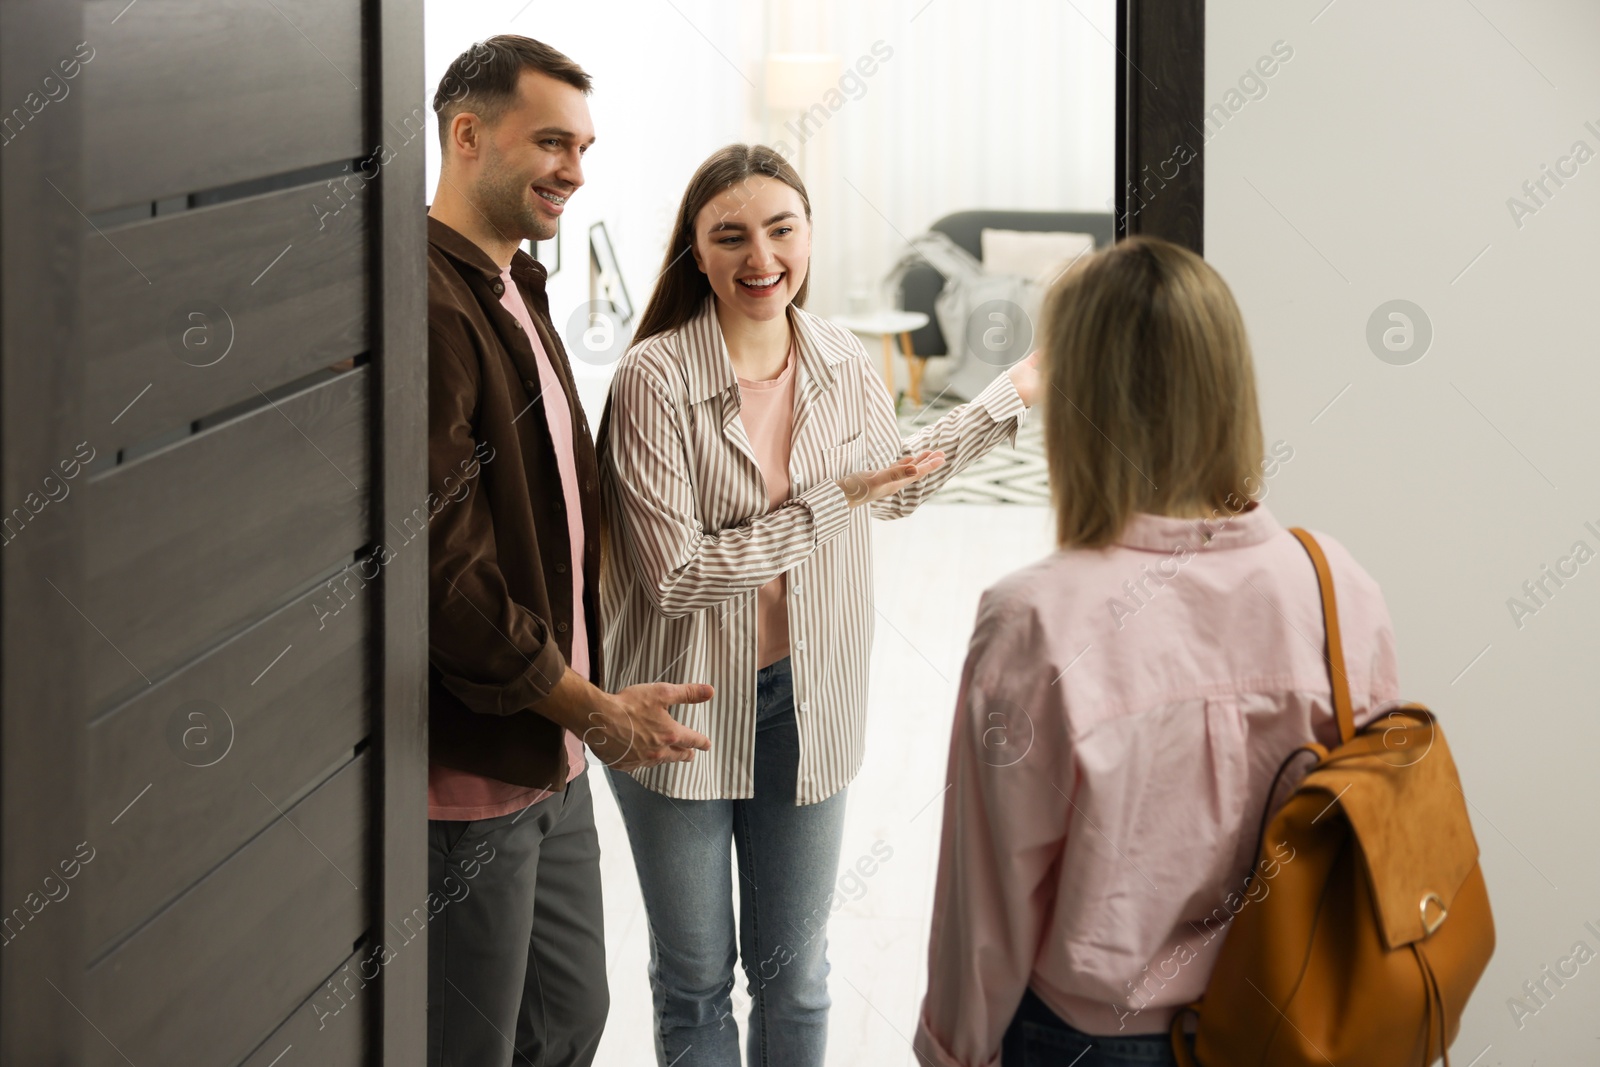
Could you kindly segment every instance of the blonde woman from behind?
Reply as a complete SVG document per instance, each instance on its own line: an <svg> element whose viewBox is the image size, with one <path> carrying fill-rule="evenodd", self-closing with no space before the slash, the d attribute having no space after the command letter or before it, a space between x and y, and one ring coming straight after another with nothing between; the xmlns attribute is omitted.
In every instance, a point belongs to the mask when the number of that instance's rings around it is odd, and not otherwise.
<svg viewBox="0 0 1600 1067"><path fill-rule="evenodd" d="M1272 890L1270 876L1247 882L1260 812L1281 758L1304 741L1336 741L1316 577L1301 546L1261 503L1269 479L1294 453L1286 443L1264 450L1249 346L1238 309L1224 281L1198 255L1156 238L1132 238L1084 260L1055 284L1045 299L1041 394L1058 549L989 588L982 599L958 693L929 954L929 983L914 1044L922 1064L938 1067L1071 1063L1076 1067L1173 1064L1168 1026L1176 1010L1200 996L1234 916ZM1338 591L1357 724L1367 722L1397 700L1394 639L1378 586L1333 538L1320 534Z"/></svg>

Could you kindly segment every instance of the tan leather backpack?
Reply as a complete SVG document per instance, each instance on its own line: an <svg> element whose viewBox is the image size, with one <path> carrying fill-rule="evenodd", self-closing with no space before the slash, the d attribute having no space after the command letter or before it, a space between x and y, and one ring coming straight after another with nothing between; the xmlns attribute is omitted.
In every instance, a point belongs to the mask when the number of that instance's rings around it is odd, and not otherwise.
<svg viewBox="0 0 1600 1067"><path fill-rule="evenodd" d="M1253 878L1270 877L1270 884L1233 918L1204 996L1173 1019L1173 1051L1181 1067L1267 1067L1425 1067L1449 1052L1463 1008L1494 950L1494 927L1476 844L1454 762L1433 713L1418 703L1403 705L1357 732L1342 652L1333 582L1325 556L1309 532L1292 529L1314 562L1320 584L1333 700L1341 743L1331 751L1316 743L1301 746L1284 761L1267 802ZM1272 800L1286 770L1305 751L1318 761L1269 822ZM1182 1036L1186 1018L1198 1014L1193 1055Z"/></svg>

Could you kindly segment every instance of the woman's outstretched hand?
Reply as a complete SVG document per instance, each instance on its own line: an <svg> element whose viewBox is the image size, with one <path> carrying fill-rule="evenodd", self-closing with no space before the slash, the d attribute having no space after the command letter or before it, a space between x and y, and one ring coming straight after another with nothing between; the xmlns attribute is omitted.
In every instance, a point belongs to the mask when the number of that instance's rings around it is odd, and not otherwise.
<svg viewBox="0 0 1600 1067"><path fill-rule="evenodd" d="M1037 366L1040 356L1040 350L1036 349L1026 357L1010 367L1007 373L1025 406L1030 408L1034 405L1040 381L1040 374Z"/></svg>
<svg viewBox="0 0 1600 1067"><path fill-rule="evenodd" d="M890 496L941 466L945 458L943 451L924 451L918 455L904 458L883 469L852 474L838 481L851 508Z"/></svg>

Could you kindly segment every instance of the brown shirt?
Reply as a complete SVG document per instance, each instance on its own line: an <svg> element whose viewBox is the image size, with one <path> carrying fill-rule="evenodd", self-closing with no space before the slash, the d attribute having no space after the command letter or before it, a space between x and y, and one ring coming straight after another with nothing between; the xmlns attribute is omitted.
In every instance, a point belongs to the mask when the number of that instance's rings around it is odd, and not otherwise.
<svg viewBox="0 0 1600 1067"><path fill-rule="evenodd" d="M566 505L532 345L502 301L501 270L481 248L445 224L429 216L429 535L430 759L434 763L515 784L560 791L568 771L561 726L529 709L560 680L571 652L574 611ZM550 320L543 266L518 249L510 269L566 396L582 509L585 616L592 678L602 678L597 604L599 503L597 467L592 437L574 388L566 352Z"/></svg>

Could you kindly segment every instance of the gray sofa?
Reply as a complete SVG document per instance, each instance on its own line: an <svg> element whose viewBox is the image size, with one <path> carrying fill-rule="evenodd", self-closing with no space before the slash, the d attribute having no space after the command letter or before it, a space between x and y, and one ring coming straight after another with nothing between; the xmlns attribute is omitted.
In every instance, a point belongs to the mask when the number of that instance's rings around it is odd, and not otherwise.
<svg viewBox="0 0 1600 1067"><path fill-rule="evenodd" d="M976 258L981 258L981 230L997 229L1033 232L1075 232L1092 234L1097 248L1107 247L1114 238L1113 214L1109 212L1070 212L1003 210L965 210L947 215L933 223L930 229L944 234ZM928 264L918 263L905 271L900 282L898 296L901 308L928 313L929 325L911 334L913 351L917 356L938 357L947 354L949 349L934 316L934 302L944 285L944 278Z"/></svg>

